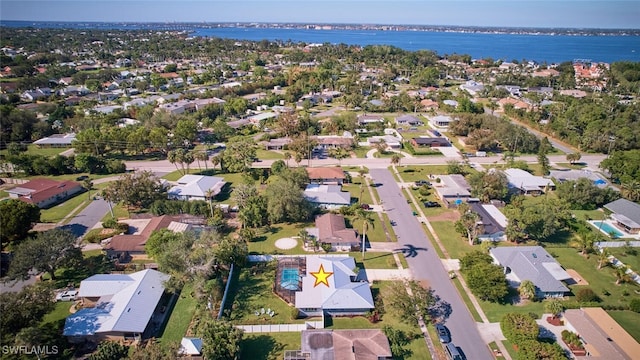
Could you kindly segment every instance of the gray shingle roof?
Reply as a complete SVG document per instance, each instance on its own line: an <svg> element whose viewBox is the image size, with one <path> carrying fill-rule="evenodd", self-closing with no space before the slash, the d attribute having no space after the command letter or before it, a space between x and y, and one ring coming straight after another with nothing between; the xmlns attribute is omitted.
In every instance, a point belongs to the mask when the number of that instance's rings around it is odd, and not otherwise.
<svg viewBox="0 0 640 360"><path fill-rule="evenodd" d="M509 269L520 281L529 280L543 293L566 292L570 290L560 281L569 279L570 275L564 271L553 257L545 250L539 246L526 246L522 247L498 247L490 250L491 256L502 266Z"/></svg>
<svg viewBox="0 0 640 360"><path fill-rule="evenodd" d="M604 208L616 214L623 215L635 223L640 224L640 204L635 203L630 201L622 198L604 205Z"/></svg>

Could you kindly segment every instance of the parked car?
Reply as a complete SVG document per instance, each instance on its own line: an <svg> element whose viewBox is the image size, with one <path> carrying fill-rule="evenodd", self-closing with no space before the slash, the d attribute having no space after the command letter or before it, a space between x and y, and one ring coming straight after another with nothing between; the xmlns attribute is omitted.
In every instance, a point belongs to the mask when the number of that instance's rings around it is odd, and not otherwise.
<svg viewBox="0 0 640 360"><path fill-rule="evenodd" d="M77 290L65 290L67 291L63 291L56 294L56 301L72 301L76 300L78 292Z"/></svg>
<svg viewBox="0 0 640 360"><path fill-rule="evenodd" d="M436 328L440 342L445 344L451 342L451 339L450 334L447 328L442 324L436 324L435 328Z"/></svg>
<svg viewBox="0 0 640 360"><path fill-rule="evenodd" d="M427 208L440 207L440 204L437 202L431 201L427 201L422 204Z"/></svg>
<svg viewBox="0 0 640 360"><path fill-rule="evenodd" d="M415 186L421 186L426 185L430 186L431 185L429 181L423 180L417 180L419 181L415 181Z"/></svg>
<svg viewBox="0 0 640 360"><path fill-rule="evenodd" d="M77 176L76 181L82 181L89 178L87 177L89 176L83 175L78 177Z"/></svg>
<svg viewBox="0 0 640 360"><path fill-rule="evenodd" d="M372 208L367 204L361 204L361 208L365 210L369 210Z"/></svg>

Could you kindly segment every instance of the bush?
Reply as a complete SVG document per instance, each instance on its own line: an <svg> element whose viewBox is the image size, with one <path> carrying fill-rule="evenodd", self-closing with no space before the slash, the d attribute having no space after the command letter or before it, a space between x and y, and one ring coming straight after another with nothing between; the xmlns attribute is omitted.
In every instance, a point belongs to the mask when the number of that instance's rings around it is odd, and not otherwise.
<svg viewBox="0 0 640 360"><path fill-rule="evenodd" d="M504 335L511 343L519 344L528 340L537 340L539 333L539 327L535 320L527 314L513 313L507 313L502 319L500 323L501 328Z"/></svg>
<svg viewBox="0 0 640 360"><path fill-rule="evenodd" d="M601 300L594 291L590 288L585 288L579 290L576 295L576 300L581 303L592 302L600 302Z"/></svg>
<svg viewBox="0 0 640 360"><path fill-rule="evenodd" d="M117 224L117 221L114 217L103 222L102 225L105 228L115 228Z"/></svg>
<svg viewBox="0 0 640 360"><path fill-rule="evenodd" d="M635 298L631 300L629 304L629 308L630 310L635 312L640 313L640 300L639 298Z"/></svg>
<svg viewBox="0 0 640 360"><path fill-rule="evenodd" d="M571 345L575 347L580 348L582 347L582 344L578 335L568 330L563 330L561 334L562 338L562 339L566 344Z"/></svg>

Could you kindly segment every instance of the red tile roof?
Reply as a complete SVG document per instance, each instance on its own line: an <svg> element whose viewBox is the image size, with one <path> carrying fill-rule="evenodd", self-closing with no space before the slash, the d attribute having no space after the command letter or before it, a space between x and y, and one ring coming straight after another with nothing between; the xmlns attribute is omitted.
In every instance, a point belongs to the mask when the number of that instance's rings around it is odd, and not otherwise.
<svg viewBox="0 0 640 360"><path fill-rule="evenodd" d="M306 168L310 180L317 179L345 179L345 175L343 170L339 167L314 167L310 168Z"/></svg>
<svg viewBox="0 0 640 360"><path fill-rule="evenodd" d="M358 243L357 235L355 230L346 228L345 220L343 216L329 213L318 217L315 222L319 232L319 237L318 241L325 243Z"/></svg>

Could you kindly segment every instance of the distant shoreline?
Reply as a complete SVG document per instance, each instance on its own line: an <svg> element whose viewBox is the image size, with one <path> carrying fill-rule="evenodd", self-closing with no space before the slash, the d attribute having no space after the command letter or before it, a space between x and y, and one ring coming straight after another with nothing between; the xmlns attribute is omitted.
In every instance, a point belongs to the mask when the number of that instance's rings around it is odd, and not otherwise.
<svg viewBox="0 0 640 360"><path fill-rule="evenodd" d="M1 22L1 26L16 27L63 28L105 29L158 30L177 30L186 31L198 29L217 28L248 28L283 29L299 29L323 31L328 30L343 30L347 31L358 30L391 31L415 31L438 32L473 33L498 34L534 35L594 36L640 36L640 29L613 29L591 28L551 28L517 27L462 26L428 25L403 25L381 24L305 23L278 23L236 22L83 22L11 20Z"/></svg>

